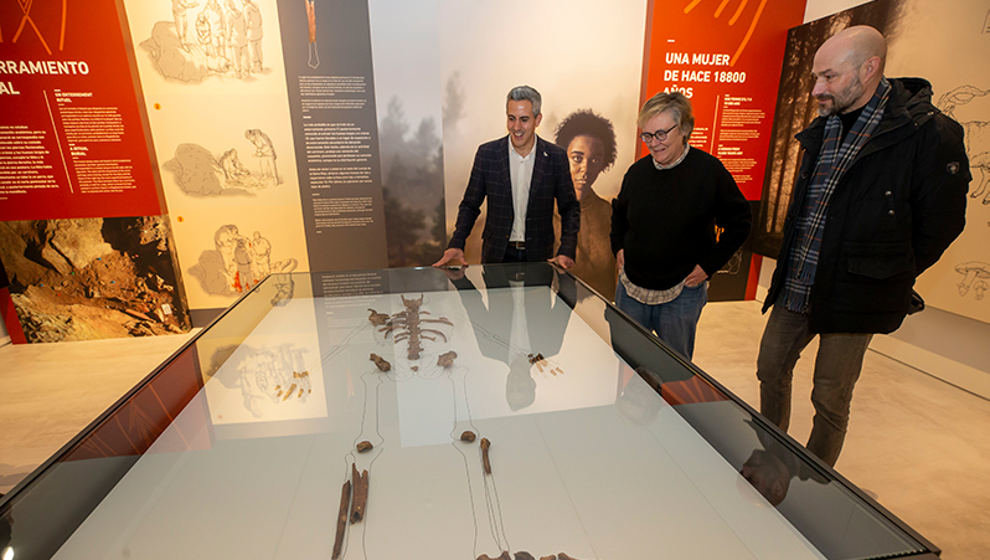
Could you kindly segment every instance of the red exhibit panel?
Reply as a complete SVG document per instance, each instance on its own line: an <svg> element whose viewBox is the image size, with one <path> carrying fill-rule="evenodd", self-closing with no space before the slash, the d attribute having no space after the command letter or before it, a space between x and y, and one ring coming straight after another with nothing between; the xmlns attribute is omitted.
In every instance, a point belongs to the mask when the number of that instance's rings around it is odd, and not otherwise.
<svg viewBox="0 0 990 560"><path fill-rule="evenodd" d="M669 0L650 2L644 66L643 101L659 91L681 91L691 100L696 126L689 143L718 157L732 174L747 200L759 200L761 193L787 30L802 22L806 0Z"/></svg>
<svg viewBox="0 0 990 560"><path fill-rule="evenodd" d="M788 28L802 23L806 0L652 0L649 5L645 46L641 102L661 91L680 91L691 101L696 124L689 140L691 145L716 156L733 176L744 196L750 201L758 201L761 196ZM713 301L728 299L754 299L762 260L744 249L713 279L710 297ZM640 154L647 155L646 147L641 145Z"/></svg>
<svg viewBox="0 0 990 560"><path fill-rule="evenodd" d="M0 2L0 221L66 218L157 215L162 213L122 29L119 12L114 0L60 1L12 0Z"/></svg>

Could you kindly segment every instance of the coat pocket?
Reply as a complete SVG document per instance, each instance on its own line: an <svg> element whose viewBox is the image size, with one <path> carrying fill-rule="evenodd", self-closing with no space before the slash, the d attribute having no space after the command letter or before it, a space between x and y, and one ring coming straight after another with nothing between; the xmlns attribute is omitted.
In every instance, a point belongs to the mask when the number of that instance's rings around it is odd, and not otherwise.
<svg viewBox="0 0 990 560"><path fill-rule="evenodd" d="M851 274L877 280L884 280L907 274L913 276L914 270L914 259L908 243L850 243L846 245L847 261L846 271Z"/></svg>

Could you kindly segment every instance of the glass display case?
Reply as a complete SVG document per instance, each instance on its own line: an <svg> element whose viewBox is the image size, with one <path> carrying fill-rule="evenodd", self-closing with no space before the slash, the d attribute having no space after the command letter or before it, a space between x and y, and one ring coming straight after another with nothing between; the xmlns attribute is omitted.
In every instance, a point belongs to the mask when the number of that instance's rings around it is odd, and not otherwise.
<svg viewBox="0 0 990 560"><path fill-rule="evenodd" d="M249 292L0 501L0 550L18 560L40 558L170 559L175 558L515 559L734 558L934 558L940 551L756 413L705 373L670 350L578 280L546 264L471 266L462 270L418 269L272 275Z"/></svg>

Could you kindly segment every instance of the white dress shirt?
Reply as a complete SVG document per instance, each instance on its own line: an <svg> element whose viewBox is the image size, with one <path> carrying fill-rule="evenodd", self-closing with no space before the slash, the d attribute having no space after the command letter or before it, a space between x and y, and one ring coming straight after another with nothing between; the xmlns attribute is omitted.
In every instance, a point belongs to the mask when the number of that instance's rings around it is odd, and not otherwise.
<svg viewBox="0 0 990 560"><path fill-rule="evenodd" d="M538 138L534 134L534 144L527 155L521 156L514 148L510 138L508 143L509 157L509 167L514 215L509 241L516 242L525 242L525 224L529 195L537 148Z"/></svg>

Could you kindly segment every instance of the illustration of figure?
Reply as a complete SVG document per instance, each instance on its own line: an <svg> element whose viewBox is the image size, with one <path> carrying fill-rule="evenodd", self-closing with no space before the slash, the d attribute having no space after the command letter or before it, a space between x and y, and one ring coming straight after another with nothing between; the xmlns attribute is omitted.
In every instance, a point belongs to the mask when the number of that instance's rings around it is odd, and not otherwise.
<svg viewBox="0 0 990 560"><path fill-rule="evenodd" d="M210 21L206 10L202 10L196 18L195 28L197 41L203 50L208 53L212 50L212 42Z"/></svg>
<svg viewBox="0 0 990 560"><path fill-rule="evenodd" d="M250 72L257 73L261 72L263 67L263 59L261 41L263 36L262 19L261 12L253 0L244 0L243 8L246 20L247 34L247 39L249 46L250 68Z"/></svg>
<svg viewBox="0 0 990 560"><path fill-rule="evenodd" d="M616 284L615 259L610 246L609 235L611 220L611 203L596 194L592 187L600 174L614 163L617 154L615 133L611 121L587 109L573 112L561 122L556 131L555 143L566 151L575 192L581 208L581 226L578 233L577 257L571 272L586 282L599 293L610 299L615 294ZM559 215L554 214L555 230L559 230Z"/></svg>
<svg viewBox="0 0 990 560"><path fill-rule="evenodd" d="M245 77L250 67L250 62L248 56L248 41L247 22L243 9L238 5L237 0L226 0L226 41L229 54L228 58L233 67L236 77L241 78Z"/></svg>
<svg viewBox="0 0 990 560"><path fill-rule="evenodd" d="M239 184L242 178L250 176L250 172L243 166L238 157L237 150L233 148L223 153L218 161L220 167L223 172L225 180L228 184Z"/></svg>
<svg viewBox="0 0 990 560"><path fill-rule="evenodd" d="M265 278L271 271L270 257L271 249L271 244L267 239L261 236L260 232L254 231L251 243L251 249L254 266L253 271L256 278L261 279Z"/></svg>
<svg viewBox="0 0 990 560"><path fill-rule="evenodd" d="M216 68L226 68L224 32L225 27L224 23L224 14L218 0L209 0L200 15L205 17L206 22L209 28L209 35L210 41L207 47L207 54L215 63L211 63L210 66Z"/></svg>
<svg viewBox="0 0 990 560"><path fill-rule="evenodd" d="M279 180L275 161L276 155L273 144L268 135L259 129L248 129L245 133L245 137L256 147L255 156L259 158L260 174L263 179L267 179L274 185L279 185Z"/></svg>
<svg viewBox="0 0 990 560"><path fill-rule="evenodd" d="M319 68L319 61L318 48L316 42L316 28L315 5L315 0L304 0L306 4L306 8L308 29L308 52L309 56L308 61L308 66L313 69Z"/></svg>
<svg viewBox="0 0 990 560"><path fill-rule="evenodd" d="M240 237L237 226L228 224L220 227L215 234L215 246L221 257L226 284L226 288L237 292L237 264L235 260L235 251L237 247L237 242Z"/></svg>
<svg viewBox="0 0 990 560"><path fill-rule="evenodd" d="M181 46L184 50L188 51L191 44L189 37L190 22L192 18L191 9L199 5L197 2L190 0L172 0L172 9L175 26L175 31Z"/></svg>
<svg viewBox="0 0 990 560"><path fill-rule="evenodd" d="M298 267L298 260L291 257L276 261L271 260L272 244L256 230L251 238L241 235L237 226L232 224L227 224L218 228L214 236L215 251L211 250L203 251L196 266L190 267L190 272L199 279L205 291L211 294L229 296L240 294L256 285L269 274L292 272Z"/></svg>
<svg viewBox="0 0 990 560"><path fill-rule="evenodd" d="M958 106L967 104L976 98L990 95L990 90L982 90L970 85L963 85L948 92L939 99L937 106L947 115L957 120L963 126L965 147L969 158L970 171L974 176L976 187L970 191L970 197L975 198L984 197L981 204L990 205L990 193L988 189L990 182L990 122L982 121L962 121L955 114L955 110Z"/></svg>
<svg viewBox="0 0 990 560"><path fill-rule="evenodd" d="M249 251L247 239L243 237L239 237L236 241L236 247L234 251L234 257L236 265L235 289L240 292L246 291L255 285L257 282L251 272L253 260Z"/></svg>

